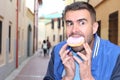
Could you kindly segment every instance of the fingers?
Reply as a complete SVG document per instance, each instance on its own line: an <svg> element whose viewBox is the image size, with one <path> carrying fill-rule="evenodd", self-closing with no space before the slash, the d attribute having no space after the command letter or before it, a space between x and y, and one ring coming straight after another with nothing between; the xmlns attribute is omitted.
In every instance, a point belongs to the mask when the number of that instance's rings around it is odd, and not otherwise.
<svg viewBox="0 0 120 80"><path fill-rule="evenodd" d="M67 57L63 59L62 63L65 64L69 59L70 61L70 57Z"/></svg>
<svg viewBox="0 0 120 80"><path fill-rule="evenodd" d="M67 44L65 44L61 49L59 54L60 54L61 59L63 62L64 63L70 59L70 58L69 56L68 58L68 53L70 57L71 55L73 54L69 51L71 50L66 50L67 46Z"/></svg>
<svg viewBox="0 0 120 80"><path fill-rule="evenodd" d="M90 65L91 63L91 59L92 51L89 45L87 44L89 43L84 43L83 45L85 49L85 53L77 52L78 56L80 56L80 58L74 57L75 60L80 64L82 63L80 62ZM80 59L81 58L83 59Z"/></svg>
<svg viewBox="0 0 120 80"><path fill-rule="evenodd" d="M83 62L86 63L89 65L91 64L91 59L92 51L89 45L87 44L89 43L84 43L83 45L85 49L85 52L86 54L79 52L76 53L83 59L81 60L79 58L75 57L73 58L79 63L81 63L81 61L85 61ZM72 52L71 54L70 50L66 50L67 46L67 44L65 44L61 49L59 55L60 53L60 56L63 62L64 63L70 59L69 55L70 56L72 56ZM69 54L68 55L68 53L69 53Z"/></svg>
<svg viewBox="0 0 120 80"><path fill-rule="evenodd" d="M71 60L72 57L69 55L64 56L62 59L61 57L62 60L63 65L64 64L70 60ZM71 53L71 52L70 51L70 53Z"/></svg>
<svg viewBox="0 0 120 80"><path fill-rule="evenodd" d="M82 62L82 60L76 56L73 56L73 57L78 63L79 64L83 63Z"/></svg>
<svg viewBox="0 0 120 80"><path fill-rule="evenodd" d="M60 51L60 55L62 55L62 53L66 50L67 46L67 44L63 45L63 46Z"/></svg>
<svg viewBox="0 0 120 80"><path fill-rule="evenodd" d="M88 59L83 53L77 52L77 54L81 57L83 61L87 61Z"/></svg>
<svg viewBox="0 0 120 80"><path fill-rule="evenodd" d="M85 55L89 58L91 58L92 51L89 45L87 44L89 43L87 43L83 44L83 45L87 54Z"/></svg>
<svg viewBox="0 0 120 80"><path fill-rule="evenodd" d="M67 53L70 51L68 50L67 50L63 52L60 52L60 56L63 61L65 57L66 59Z"/></svg>
<svg viewBox="0 0 120 80"><path fill-rule="evenodd" d="M65 58L63 57L70 51L67 51L69 50L65 51L67 47L67 44L66 44L61 48L60 53L59 53L61 58Z"/></svg>
<svg viewBox="0 0 120 80"><path fill-rule="evenodd" d="M86 55L87 59L88 57L88 65L92 64L91 63L92 51L89 45L87 44L89 43L86 43L83 45L87 54Z"/></svg>

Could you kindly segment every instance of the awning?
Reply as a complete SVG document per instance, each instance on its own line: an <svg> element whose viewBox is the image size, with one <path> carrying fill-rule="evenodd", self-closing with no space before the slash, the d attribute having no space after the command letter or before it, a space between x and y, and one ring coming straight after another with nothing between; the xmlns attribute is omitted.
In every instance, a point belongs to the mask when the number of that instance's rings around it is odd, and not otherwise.
<svg viewBox="0 0 120 80"><path fill-rule="evenodd" d="M52 19L57 18L61 18L62 16L62 14L60 13L51 13L53 14L43 15L44 18Z"/></svg>

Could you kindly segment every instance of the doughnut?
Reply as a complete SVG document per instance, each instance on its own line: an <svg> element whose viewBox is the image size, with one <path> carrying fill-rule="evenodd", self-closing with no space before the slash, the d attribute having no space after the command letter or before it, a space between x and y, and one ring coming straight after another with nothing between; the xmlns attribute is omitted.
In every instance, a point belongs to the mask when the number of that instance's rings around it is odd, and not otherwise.
<svg viewBox="0 0 120 80"><path fill-rule="evenodd" d="M75 47L81 46L84 42L85 42L84 37L69 37L67 40L67 42L68 46Z"/></svg>

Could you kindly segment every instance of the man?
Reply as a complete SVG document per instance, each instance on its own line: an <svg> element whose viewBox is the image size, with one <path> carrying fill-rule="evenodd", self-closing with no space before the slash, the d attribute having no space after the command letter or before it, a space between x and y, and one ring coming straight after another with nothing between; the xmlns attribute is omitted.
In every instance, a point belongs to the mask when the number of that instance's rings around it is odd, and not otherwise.
<svg viewBox="0 0 120 80"><path fill-rule="evenodd" d="M120 52L120 47L106 40L101 39L96 33L98 28L98 24L96 21L96 13L93 7L89 4L85 2L76 2L67 6L66 7L64 13L64 17L66 28L66 32L67 38L71 37L75 38L84 37L85 41L85 42L82 46L76 47L71 47L64 41L60 43L55 46L52 52L51 57L46 75L44 78L44 80L110 80L111 75L116 62L118 56Z"/></svg>
<svg viewBox="0 0 120 80"><path fill-rule="evenodd" d="M46 57L47 53L47 44L46 40L43 40L42 47L44 53L44 57Z"/></svg>
<svg viewBox="0 0 120 80"><path fill-rule="evenodd" d="M51 44L48 38L47 41L47 52L49 57L50 47L51 49Z"/></svg>

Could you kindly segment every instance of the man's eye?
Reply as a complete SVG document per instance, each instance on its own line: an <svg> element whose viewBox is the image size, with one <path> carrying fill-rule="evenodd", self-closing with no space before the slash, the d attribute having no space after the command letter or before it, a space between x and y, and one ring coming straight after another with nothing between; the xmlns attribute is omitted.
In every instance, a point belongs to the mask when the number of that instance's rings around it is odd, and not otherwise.
<svg viewBox="0 0 120 80"><path fill-rule="evenodd" d="M66 22L66 25L69 26L73 25L73 23L71 22Z"/></svg>
<svg viewBox="0 0 120 80"><path fill-rule="evenodd" d="M82 21L79 23L81 26L86 24L85 23L84 21L83 21Z"/></svg>

